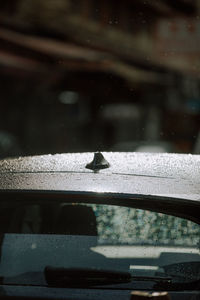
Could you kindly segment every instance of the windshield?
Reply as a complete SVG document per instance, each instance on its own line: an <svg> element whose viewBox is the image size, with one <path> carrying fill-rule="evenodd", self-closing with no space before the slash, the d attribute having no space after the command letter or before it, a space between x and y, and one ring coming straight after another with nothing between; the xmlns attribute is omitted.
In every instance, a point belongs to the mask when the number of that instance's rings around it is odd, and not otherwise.
<svg viewBox="0 0 200 300"><path fill-rule="evenodd" d="M32 203L31 205L26 203L17 204L5 202L1 202L0 206L1 222L0 274L4 284L27 284L46 285L44 271L46 267L61 268L76 268L121 271L130 272L134 278L171 278L172 282L186 283L200 280L200 226L188 220L173 216L147 210L113 205L75 203L45 204Z"/></svg>

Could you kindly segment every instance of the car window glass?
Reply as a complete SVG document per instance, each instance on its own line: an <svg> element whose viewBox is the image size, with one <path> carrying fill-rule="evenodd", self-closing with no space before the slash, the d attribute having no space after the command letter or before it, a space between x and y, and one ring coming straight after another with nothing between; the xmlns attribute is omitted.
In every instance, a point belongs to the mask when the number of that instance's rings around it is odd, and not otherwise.
<svg viewBox="0 0 200 300"><path fill-rule="evenodd" d="M5 231L1 231L1 251L0 276L6 277L8 281L33 281L33 272L38 279L45 281L41 274L46 266L86 268L93 267L118 270L134 271L134 274L153 275L164 266L180 263L196 263L200 261L200 245L199 241L200 233L200 226L192 221L169 215L141 209L110 205L65 203L51 206L51 204L45 205L34 204L30 205L13 205L3 203L1 213L8 211L8 206L10 212L2 222ZM46 210L50 212L48 223L46 223Z"/></svg>

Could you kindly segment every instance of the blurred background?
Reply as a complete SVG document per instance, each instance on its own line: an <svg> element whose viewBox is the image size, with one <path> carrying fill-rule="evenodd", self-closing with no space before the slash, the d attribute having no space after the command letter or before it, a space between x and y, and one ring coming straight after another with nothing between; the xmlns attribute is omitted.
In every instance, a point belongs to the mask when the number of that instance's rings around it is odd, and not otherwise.
<svg viewBox="0 0 200 300"><path fill-rule="evenodd" d="M15 156L51 153L93 151L103 150L108 151L174 152L200 154L200 0L47 0L8 0L0 2L0 149L0 158Z"/></svg>

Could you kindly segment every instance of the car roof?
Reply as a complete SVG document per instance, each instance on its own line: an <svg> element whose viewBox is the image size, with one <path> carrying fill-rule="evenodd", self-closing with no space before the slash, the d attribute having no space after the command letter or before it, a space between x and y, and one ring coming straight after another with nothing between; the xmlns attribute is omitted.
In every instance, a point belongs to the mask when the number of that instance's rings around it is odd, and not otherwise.
<svg viewBox="0 0 200 300"><path fill-rule="evenodd" d="M125 153L103 152L103 155L110 165L109 168L103 169L96 172L85 167L93 160L94 153L82 153L47 155L27 157L22 157L15 159L0 160L0 190L25 190L75 192L87 192L110 193L140 195L147 195L177 198L195 200L200 200L200 155L182 154L135 153Z"/></svg>

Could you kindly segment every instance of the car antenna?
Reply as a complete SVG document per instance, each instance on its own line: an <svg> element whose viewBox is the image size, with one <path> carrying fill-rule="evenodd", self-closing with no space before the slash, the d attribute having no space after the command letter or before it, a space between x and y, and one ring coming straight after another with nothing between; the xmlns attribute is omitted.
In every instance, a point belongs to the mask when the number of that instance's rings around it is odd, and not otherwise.
<svg viewBox="0 0 200 300"><path fill-rule="evenodd" d="M99 171L101 169L109 168L110 166L110 165L107 160L106 160L101 152L96 152L94 153L94 157L92 161L93 162L88 163L86 166L87 169L90 169L94 171Z"/></svg>

